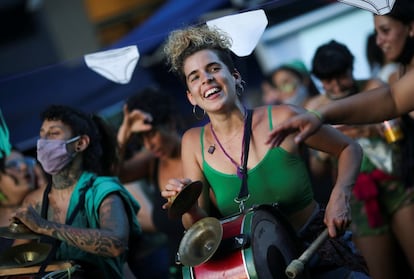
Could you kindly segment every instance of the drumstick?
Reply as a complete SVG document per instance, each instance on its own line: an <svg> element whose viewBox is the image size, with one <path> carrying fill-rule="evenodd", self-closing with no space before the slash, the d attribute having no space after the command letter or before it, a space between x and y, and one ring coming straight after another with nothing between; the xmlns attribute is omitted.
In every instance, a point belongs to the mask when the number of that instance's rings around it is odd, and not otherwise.
<svg viewBox="0 0 414 279"><path fill-rule="evenodd" d="M328 237L329 236L327 227L311 244L302 254L298 259L294 259L287 267L285 270L285 274L291 279L296 278L296 276L303 272L305 265L320 246Z"/></svg>

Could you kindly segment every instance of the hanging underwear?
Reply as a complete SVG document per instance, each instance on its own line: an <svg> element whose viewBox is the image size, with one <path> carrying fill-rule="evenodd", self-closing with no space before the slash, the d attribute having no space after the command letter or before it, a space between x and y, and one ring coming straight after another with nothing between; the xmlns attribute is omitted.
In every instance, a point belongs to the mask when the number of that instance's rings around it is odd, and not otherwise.
<svg viewBox="0 0 414 279"><path fill-rule="evenodd" d="M138 50L136 46L129 46L122 48L114 49L85 55L84 58L86 64L90 69L112 81L122 84L125 84L129 82L131 78L139 58L139 54Z"/></svg>

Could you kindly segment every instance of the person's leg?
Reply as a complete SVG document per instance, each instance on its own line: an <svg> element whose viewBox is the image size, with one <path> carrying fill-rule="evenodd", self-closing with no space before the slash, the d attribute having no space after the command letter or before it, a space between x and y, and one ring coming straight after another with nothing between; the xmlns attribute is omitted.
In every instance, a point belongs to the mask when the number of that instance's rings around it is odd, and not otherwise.
<svg viewBox="0 0 414 279"><path fill-rule="evenodd" d="M384 234L375 236L355 237L353 239L355 244L361 253L365 260L367 264L371 278L376 279L387 279L396 278L397 271L395 264L395 247L396 243L390 234L386 233Z"/></svg>
<svg viewBox="0 0 414 279"><path fill-rule="evenodd" d="M396 278L396 270L394 256L396 243L388 224L386 216L386 212L381 212L384 222L381 226L371 227L365 206L365 202L359 200L352 196L351 200L352 218L351 229L353 233L352 239L355 245L364 258L368 267L370 276L374 279L383 279ZM381 194L382 188L378 188Z"/></svg>
<svg viewBox="0 0 414 279"><path fill-rule="evenodd" d="M400 256L399 260L397 261L398 267L401 270L400 275L404 270L410 272L411 267L411 276L409 277L405 273L403 278L414 278L414 241L413 237L414 233L414 192L413 188L407 188L401 183L398 184L394 183L385 188L380 188L384 193L381 195L384 199L380 202L386 207L387 213L390 217L389 226L396 240L399 244Z"/></svg>
<svg viewBox="0 0 414 279"><path fill-rule="evenodd" d="M407 261L411 267L411 269L414 273L414 236L413 238L414 232L414 204L411 204L400 209L393 215L392 220L392 229L399 244L407 259Z"/></svg>

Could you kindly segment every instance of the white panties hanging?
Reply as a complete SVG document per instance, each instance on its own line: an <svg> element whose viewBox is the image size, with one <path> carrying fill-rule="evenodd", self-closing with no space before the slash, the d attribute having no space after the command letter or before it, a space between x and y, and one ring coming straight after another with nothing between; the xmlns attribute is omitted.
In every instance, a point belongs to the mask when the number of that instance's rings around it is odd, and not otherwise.
<svg viewBox="0 0 414 279"><path fill-rule="evenodd" d="M241 57L250 55L255 48L267 26L268 22L267 16L263 10L259 8L259 10L250 11L233 15L221 17L217 19L207 21L206 23L209 28L216 28L220 29L229 35L232 40L232 45L230 48L237 56Z"/></svg>
<svg viewBox="0 0 414 279"><path fill-rule="evenodd" d="M121 48L98 52L90 54L84 55L84 59L87 66L94 71L110 80L121 84L125 84L129 82L131 78L139 58L139 53L137 48L134 44L134 46L130 46Z"/></svg>

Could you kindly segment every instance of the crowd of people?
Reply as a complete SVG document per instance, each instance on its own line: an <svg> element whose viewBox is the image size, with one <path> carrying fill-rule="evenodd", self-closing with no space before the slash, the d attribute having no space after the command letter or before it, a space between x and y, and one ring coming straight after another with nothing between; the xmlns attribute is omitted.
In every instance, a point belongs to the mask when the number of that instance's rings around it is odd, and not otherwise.
<svg viewBox="0 0 414 279"><path fill-rule="evenodd" d="M155 87L145 88L124 101L119 126L113 127L101 116L64 105L51 105L42 112L35 159L13 147L9 136L12 132L0 112L0 227L8 227L17 223L36 236L35 240L0 236L0 254L31 242L48 244L51 248L45 260L39 264L38 275L45 276L47 265L54 261L70 262L78 268L70 271L71 278L108 278L167 279L186 278L177 254L184 235L207 217L213 217L222 221L257 210L257 206L268 205L259 209L281 218L286 229L299 244L294 247L298 257L317 237L327 231L328 237L311 257L304 272L307 278L327 279L332 278L414 278L414 179L414 123L413 119L414 37L414 4L409 0L397 0L390 14L373 16L375 31L367 40L367 58L373 70L371 79L357 80L354 76L354 57L347 45L337 40L326 41L316 49L309 69L299 59L287 61L263 76L261 105L248 107L243 98L245 83L231 52L231 38L220 30L203 24L171 31L164 45L165 61L173 75L182 82L189 103L197 120L203 120L200 125L187 125L181 116L171 92ZM168 213L176 197L188 185L196 181L201 182L201 193L179 218L172 218ZM390 141L385 121L395 121L401 130L400 138ZM257 262L254 255L253 260L258 270L268 263ZM320 80L321 88L315 86L314 79Z"/></svg>

